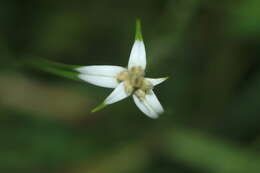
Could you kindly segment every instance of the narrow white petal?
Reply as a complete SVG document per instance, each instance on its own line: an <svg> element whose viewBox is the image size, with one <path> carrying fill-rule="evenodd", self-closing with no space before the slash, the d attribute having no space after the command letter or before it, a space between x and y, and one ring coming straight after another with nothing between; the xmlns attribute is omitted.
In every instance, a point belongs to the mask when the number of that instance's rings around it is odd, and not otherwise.
<svg viewBox="0 0 260 173"><path fill-rule="evenodd" d="M131 51L129 60L128 65L128 69L129 69L136 66L141 66L144 70L146 66L146 54L145 47L143 41L137 40L135 40L134 44Z"/></svg>
<svg viewBox="0 0 260 173"><path fill-rule="evenodd" d="M165 78L144 78L147 80L150 82L151 82L152 85L155 86L163 82L169 78L167 77L163 77Z"/></svg>
<svg viewBox="0 0 260 173"><path fill-rule="evenodd" d="M113 88L117 87L119 83L118 82L116 78L112 77L104 77L91 75L85 74L79 74L78 77L82 80L97 86L109 88Z"/></svg>
<svg viewBox="0 0 260 173"><path fill-rule="evenodd" d="M135 95L133 95L133 98L135 103L140 110L146 115L152 118L156 118L158 117L157 113L152 110L148 107L147 106L144 101L142 101Z"/></svg>
<svg viewBox="0 0 260 173"><path fill-rule="evenodd" d="M125 91L125 87L123 82L121 82L113 91L109 96L105 99L104 104L111 104L119 101L129 96L130 94Z"/></svg>
<svg viewBox="0 0 260 173"><path fill-rule="evenodd" d="M149 94L146 95L146 99L147 103L151 106L151 108L159 114L161 114L165 111L164 110L158 99L153 91L151 90Z"/></svg>
<svg viewBox="0 0 260 173"><path fill-rule="evenodd" d="M159 115L164 111L159 101L153 91L151 91L149 95L148 93L145 98L142 100L140 100L137 96L133 95L133 98L135 103L140 110L145 114L151 118L158 118Z"/></svg>
<svg viewBox="0 0 260 173"><path fill-rule="evenodd" d="M122 71L126 69L124 67L108 65L93 65L91 66L84 66L77 68L76 67L76 71L80 72L80 73L93 75L108 76L110 77L115 76Z"/></svg>
<svg viewBox="0 0 260 173"><path fill-rule="evenodd" d="M85 66L77 68L76 71L80 72L81 74L78 75L79 78L94 85L101 86L101 87L114 88L119 84L116 78L119 73L125 70L125 68L118 66L99 65L94 65L96 66Z"/></svg>

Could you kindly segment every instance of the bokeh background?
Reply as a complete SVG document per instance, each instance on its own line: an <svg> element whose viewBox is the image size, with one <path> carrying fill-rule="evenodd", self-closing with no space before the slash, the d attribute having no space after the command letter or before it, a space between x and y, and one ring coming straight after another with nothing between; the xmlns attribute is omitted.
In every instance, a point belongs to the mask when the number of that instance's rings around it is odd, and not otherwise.
<svg viewBox="0 0 260 173"><path fill-rule="evenodd" d="M64 1L42 0L1 0L0 6L0 173L157 173L260 173L260 60L260 21L259 0L236 1L228 0L133 0L129 1L111 0ZM159 119L153 120L142 114L136 107L131 98L117 103L97 113L90 113L91 109L102 102L111 90L72 80L41 71L41 70L22 63L27 60L36 62L41 58L62 63L81 65L105 64L126 66L133 41L136 17L142 20L143 35L147 50L148 62L147 76L154 77L170 76L169 80L157 87L155 91L165 109L165 113Z"/></svg>

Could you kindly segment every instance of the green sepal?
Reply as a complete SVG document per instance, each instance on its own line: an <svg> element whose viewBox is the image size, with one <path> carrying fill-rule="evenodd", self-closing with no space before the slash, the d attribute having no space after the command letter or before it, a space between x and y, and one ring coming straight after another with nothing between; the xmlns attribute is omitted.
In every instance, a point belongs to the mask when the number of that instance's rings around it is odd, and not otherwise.
<svg viewBox="0 0 260 173"><path fill-rule="evenodd" d="M136 21L136 27L135 40L143 41L142 33L141 28L141 22L138 18Z"/></svg>
<svg viewBox="0 0 260 173"><path fill-rule="evenodd" d="M68 78L74 80L80 81L80 79L78 77L79 72L75 71L76 68L81 66L63 64L61 63L55 62L41 58L28 58L22 61L24 62L20 63L25 66L28 66L35 69L50 73L63 77Z"/></svg>
<svg viewBox="0 0 260 173"><path fill-rule="evenodd" d="M108 106L108 104L102 103L102 104L98 106L91 110L92 113L99 111L103 109Z"/></svg>
<svg viewBox="0 0 260 173"><path fill-rule="evenodd" d="M80 67L82 66L76 65L70 65L61 63L48 60L42 58L41 57L38 61L44 64L49 65L53 67L60 68L58 69L68 70L75 71L75 69Z"/></svg>

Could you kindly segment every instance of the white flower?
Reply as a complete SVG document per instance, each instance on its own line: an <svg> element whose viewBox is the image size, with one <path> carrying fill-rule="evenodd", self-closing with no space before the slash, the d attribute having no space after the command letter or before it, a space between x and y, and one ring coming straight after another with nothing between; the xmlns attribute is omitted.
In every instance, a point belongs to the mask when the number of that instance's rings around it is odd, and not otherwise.
<svg viewBox="0 0 260 173"><path fill-rule="evenodd" d="M154 86L158 85L168 78L146 78L144 77L146 65L146 53L144 43L142 38L140 21L137 21L136 26L136 30L135 41L131 51L129 60L127 68L118 66L104 65L83 66L76 69L80 74L78 76L80 79L95 85L108 88L115 88L111 94L107 97L101 105L92 110L93 113L105 107L106 106L119 101L132 95L134 101L137 106L143 113L152 118L157 118L164 110L156 96L153 91Z"/></svg>

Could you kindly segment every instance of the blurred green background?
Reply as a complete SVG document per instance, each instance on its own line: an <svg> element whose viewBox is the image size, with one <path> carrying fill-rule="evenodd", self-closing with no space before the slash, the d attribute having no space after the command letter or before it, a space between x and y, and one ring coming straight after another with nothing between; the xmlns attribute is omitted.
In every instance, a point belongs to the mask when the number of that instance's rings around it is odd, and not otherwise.
<svg viewBox="0 0 260 173"><path fill-rule="evenodd" d="M58 1L46 0L28 1L10 0L1 0L0 5L0 168L0 173L144 173L260 173L260 60L260 21L259 0L236 1L228 0L142 0L123 1L117 0ZM157 87L155 91L165 109L165 113L157 120L152 120L141 113L130 98L112 105L94 114L89 111L101 102L112 90L102 88L53 75L27 66L21 66L20 62L32 57L37 63L38 57L67 64L88 65L101 65L105 64L126 66L134 37L135 18L141 18L148 59L147 76L154 77L170 76L169 80Z"/></svg>

